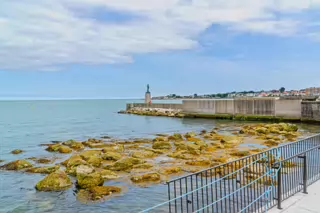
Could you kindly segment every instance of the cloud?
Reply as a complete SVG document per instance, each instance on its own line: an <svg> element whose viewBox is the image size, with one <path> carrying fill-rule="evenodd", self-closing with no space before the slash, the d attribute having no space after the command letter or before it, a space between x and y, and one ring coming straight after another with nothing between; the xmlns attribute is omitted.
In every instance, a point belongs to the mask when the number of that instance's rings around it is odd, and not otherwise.
<svg viewBox="0 0 320 213"><path fill-rule="evenodd" d="M133 63L133 55L138 54L155 53L176 50L186 50L198 47L197 37L213 24L218 24L240 32L249 32L285 36L293 36L301 31L306 23L302 22L297 18L288 18L284 16L280 17L276 14L300 14L312 9L317 10L320 5L320 0L309 1L301 0L241 0L192 0L116 0L48 0L44 1L32 0L2 0L0 11L0 70L55 70L69 64L95 64ZM91 12L98 8L104 12L112 11L110 16L126 14L125 21L108 20L108 16L97 17ZM316 32L307 32L311 35Z"/></svg>

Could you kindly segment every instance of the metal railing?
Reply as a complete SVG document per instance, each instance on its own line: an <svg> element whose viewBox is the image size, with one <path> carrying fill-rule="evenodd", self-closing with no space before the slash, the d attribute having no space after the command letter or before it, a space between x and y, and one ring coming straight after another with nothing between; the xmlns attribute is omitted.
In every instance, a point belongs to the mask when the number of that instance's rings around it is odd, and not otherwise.
<svg viewBox="0 0 320 213"><path fill-rule="evenodd" d="M214 212L228 213L245 212L265 212L272 207L277 206L281 209L281 202L286 199L301 191L307 193L307 186L315 182L320 179L320 134L307 138L297 142L287 144L261 153L249 156L224 164L192 174L181 177L167 182L168 190L168 201L143 211L143 213L150 212L170 212L168 213L197 212L205 213Z"/></svg>

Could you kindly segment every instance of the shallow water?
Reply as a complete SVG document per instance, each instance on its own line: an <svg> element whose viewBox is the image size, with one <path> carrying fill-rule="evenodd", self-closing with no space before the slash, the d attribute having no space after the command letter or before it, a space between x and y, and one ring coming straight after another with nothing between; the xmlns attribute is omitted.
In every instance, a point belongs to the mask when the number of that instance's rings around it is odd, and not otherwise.
<svg viewBox="0 0 320 213"><path fill-rule="evenodd" d="M146 117L131 115L116 114L120 110L125 109L125 104L133 102L133 100L75 100L71 101L0 101L0 159L7 162L30 157L45 157L50 156L61 157L65 155L47 153L40 144L52 141L62 141L70 139L83 140L93 137L100 137L105 135L124 139L142 137L153 137L157 133L168 133L194 131L199 131L203 129L210 129L221 125L230 127L230 130L240 122L196 119L182 119L162 117ZM166 200L167 189L165 185L158 185L147 188L130 187L129 191L123 195L103 203L92 205L84 205L76 200L74 189L58 193L37 192L34 188L37 182L43 179L44 175L16 173L14 172L0 171L0 212L116 212L136 212ZM320 126L302 125L303 129L315 133L320 131ZM22 149L27 151L20 155L13 155L9 153L15 149ZM108 182L108 185L116 185L123 186L125 183Z"/></svg>

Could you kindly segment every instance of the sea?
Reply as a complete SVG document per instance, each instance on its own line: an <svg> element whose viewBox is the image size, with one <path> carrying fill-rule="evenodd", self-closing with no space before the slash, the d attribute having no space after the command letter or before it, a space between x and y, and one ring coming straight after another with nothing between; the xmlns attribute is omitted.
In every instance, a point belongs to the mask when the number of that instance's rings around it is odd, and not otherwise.
<svg viewBox="0 0 320 213"><path fill-rule="evenodd" d="M34 157L55 157L63 159L66 155L47 153L41 145L56 141L65 141L71 139L82 141L92 138L98 138L102 136L110 136L118 139L151 138L158 133L170 133L209 130L219 125L237 125L237 122L221 120L199 119L186 119L163 117L150 117L122 114L116 112L126 109L126 103L133 103L142 102L142 100L48 100L38 101L0 101L0 159L6 161L0 165L16 160ZM162 184L144 188L128 186L129 190L120 196L98 204L83 204L76 199L76 188L63 192L36 192L35 185L46 176L39 174L30 174L18 172L0 171L0 212L10 212L14 213L27 212L76 212L87 213L98 212L117 213L138 212L167 200L167 186ZM320 126L302 125L300 127L306 131L316 133L320 132ZM10 152L15 149L23 149L25 153L13 156ZM124 186L123 182L110 181L107 185ZM181 101L173 101L177 104ZM160 103L164 101L153 101Z"/></svg>

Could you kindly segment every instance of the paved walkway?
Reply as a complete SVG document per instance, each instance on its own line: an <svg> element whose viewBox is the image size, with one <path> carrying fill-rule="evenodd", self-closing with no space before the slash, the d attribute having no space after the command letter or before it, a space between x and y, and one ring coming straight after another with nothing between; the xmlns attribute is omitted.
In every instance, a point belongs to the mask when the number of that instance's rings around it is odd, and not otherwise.
<svg viewBox="0 0 320 213"><path fill-rule="evenodd" d="M308 194L304 194L301 192L295 195L287 200L283 201L282 206L283 210L278 210L276 207L267 212L270 213L320 213L320 181L317 182L308 187Z"/></svg>

